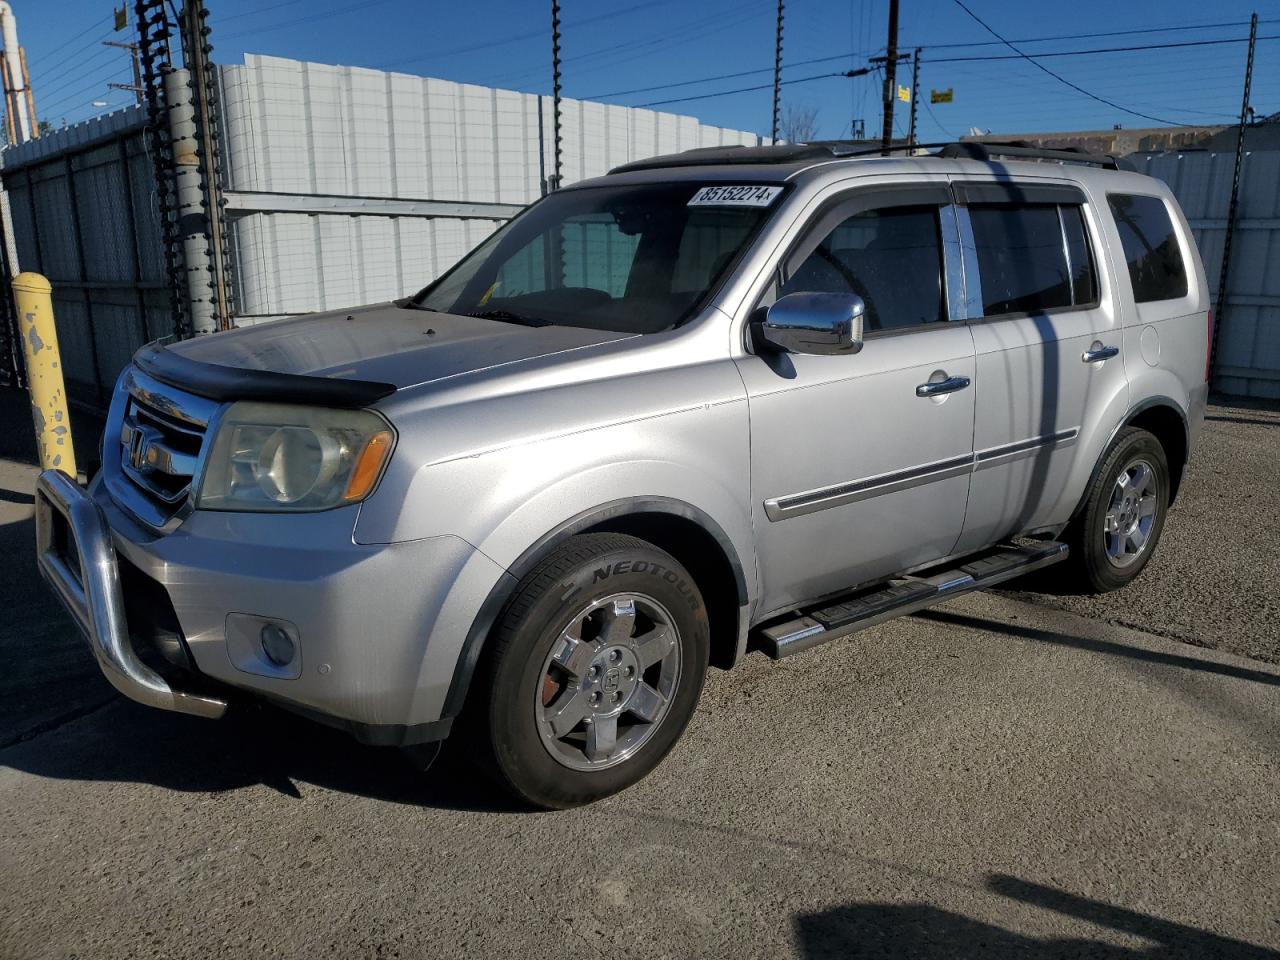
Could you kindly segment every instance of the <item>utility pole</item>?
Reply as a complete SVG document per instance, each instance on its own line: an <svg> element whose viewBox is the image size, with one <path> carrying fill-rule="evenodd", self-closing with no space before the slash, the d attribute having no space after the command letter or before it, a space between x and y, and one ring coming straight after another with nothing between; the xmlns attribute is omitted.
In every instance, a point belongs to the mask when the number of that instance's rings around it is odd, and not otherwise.
<svg viewBox="0 0 1280 960"><path fill-rule="evenodd" d="M890 0L889 10L883 107L882 154L887 156L892 142L894 103L897 95L896 76L899 12L899 0Z"/></svg>
<svg viewBox="0 0 1280 960"><path fill-rule="evenodd" d="M560 21L558 0L552 0L551 6L553 76L553 172L549 180L550 191L560 189L562 179L561 93Z"/></svg>
<svg viewBox="0 0 1280 960"><path fill-rule="evenodd" d="M775 46L775 61L773 83L772 116L772 127L771 138L776 142L779 134L780 118L780 95L783 42L784 10L784 0L778 0L777 7Z"/></svg>
<svg viewBox="0 0 1280 960"><path fill-rule="evenodd" d="M914 145L916 141L917 107L919 92L919 70L921 47L916 47L912 55L912 79L910 113L910 118L908 134L908 145Z"/></svg>
<svg viewBox="0 0 1280 960"><path fill-rule="evenodd" d="M1255 11L1252 16L1235 157L1233 178L1226 223L1222 262L1220 272L1217 299L1215 305L1217 313L1213 327L1208 362L1209 379L1212 386L1212 372L1221 330L1227 310L1228 283L1233 237L1238 209L1239 195L1247 122L1252 109L1250 105L1252 75L1257 34L1258 17Z"/></svg>
<svg viewBox="0 0 1280 960"><path fill-rule="evenodd" d="M107 88L134 91L137 104L143 103L145 93L142 83L139 58L139 48L137 43L123 43L115 41L103 41L103 45L130 51L132 60L133 84L109 83Z"/></svg>
<svg viewBox="0 0 1280 960"><path fill-rule="evenodd" d="M0 69L2 73L6 120L10 144L25 142L33 138L35 123L28 109L30 101L29 88L24 79L23 55L18 40L16 18L9 3L0 0L0 36L3 42L3 54L0 58Z"/></svg>

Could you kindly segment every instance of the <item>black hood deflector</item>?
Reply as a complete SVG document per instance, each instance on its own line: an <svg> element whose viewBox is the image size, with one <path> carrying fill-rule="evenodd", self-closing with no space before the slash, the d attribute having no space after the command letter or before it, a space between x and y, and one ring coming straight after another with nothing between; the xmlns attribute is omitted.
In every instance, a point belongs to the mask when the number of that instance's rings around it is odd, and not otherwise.
<svg viewBox="0 0 1280 960"><path fill-rule="evenodd" d="M193 360L167 349L158 342L143 346L133 357L133 364L148 376L176 388L219 402L242 400L313 405L344 408L360 408L368 406L394 393L397 388L391 383L314 376L257 369L239 368Z"/></svg>

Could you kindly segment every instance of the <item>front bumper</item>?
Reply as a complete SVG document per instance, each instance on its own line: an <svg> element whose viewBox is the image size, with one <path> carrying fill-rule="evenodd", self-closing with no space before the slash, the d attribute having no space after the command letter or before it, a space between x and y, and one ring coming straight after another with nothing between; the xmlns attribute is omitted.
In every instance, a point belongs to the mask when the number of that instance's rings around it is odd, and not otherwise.
<svg viewBox="0 0 1280 960"><path fill-rule="evenodd" d="M393 544L363 545L352 541L355 508L296 515L195 512L173 531L156 537L122 511L99 481L84 491L65 476L45 473L38 484L37 530L41 571L90 638L103 671L121 692L148 705L207 716L219 716L226 703L193 692L211 679L215 691L244 692L346 730L367 743L406 744L444 737L450 726L443 710L464 640L486 596L508 573L465 541L447 536ZM135 587L146 583L171 611L175 631L194 672L167 682L138 658L139 624L155 605ZM297 636L297 663L277 670L247 655L235 624L269 619L288 623Z"/></svg>
<svg viewBox="0 0 1280 960"><path fill-rule="evenodd" d="M70 477L60 471L46 470L38 477L35 502L38 565L41 573L87 637L93 654L106 678L121 694L149 706L210 718L220 717L228 707L225 700L177 689L137 657L128 632L118 565L113 540L101 510Z"/></svg>

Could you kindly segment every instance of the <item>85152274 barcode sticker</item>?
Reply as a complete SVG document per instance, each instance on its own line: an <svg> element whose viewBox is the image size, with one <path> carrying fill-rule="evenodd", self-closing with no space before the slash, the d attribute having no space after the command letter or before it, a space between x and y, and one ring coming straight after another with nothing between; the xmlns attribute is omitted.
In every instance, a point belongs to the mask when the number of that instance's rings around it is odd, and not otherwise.
<svg viewBox="0 0 1280 960"><path fill-rule="evenodd" d="M688 202L688 206L701 206L706 205L729 206L765 207L771 204L782 191L782 186L742 185L718 185L704 187L698 190Z"/></svg>

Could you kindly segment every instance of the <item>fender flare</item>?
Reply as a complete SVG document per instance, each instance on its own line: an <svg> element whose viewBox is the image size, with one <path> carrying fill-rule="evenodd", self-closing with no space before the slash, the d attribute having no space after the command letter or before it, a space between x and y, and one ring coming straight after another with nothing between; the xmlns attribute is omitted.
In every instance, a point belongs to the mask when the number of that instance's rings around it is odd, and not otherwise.
<svg viewBox="0 0 1280 960"><path fill-rule="evenodd" d="M727 558L732 569L740 609L749 603L747 581L737 550L721 526L703 510L678 499L666 497L631 497L617 500L586 510L564 521L540 537L522 553L508 569L509 577L502 578L492 589L481 606L463 643L445 700L442 718L455 718L461 712L486 640L501 612L523 578L549 550L580 532L617 517L642 513L664 513L692 521L713 537Z"/></svg>
<svg viewBox="0 0 1280 960"><path fill-rule="evenodd" d="M1132 423L1137 416L1147 410L1157 407L1168 407L1178 414L1184 433L1184 442L1189 452L1191 445L1190 426L1185 411L1171 398L1159 395L1147 398L1128 409L1112 431L1091 473L1083 491L1071 515L1072 522L1083 512L1089 495L1098 477L1101 468L1113 443L1121 430ZM1185 472L1186 462L1180 468Z"/></svg>

